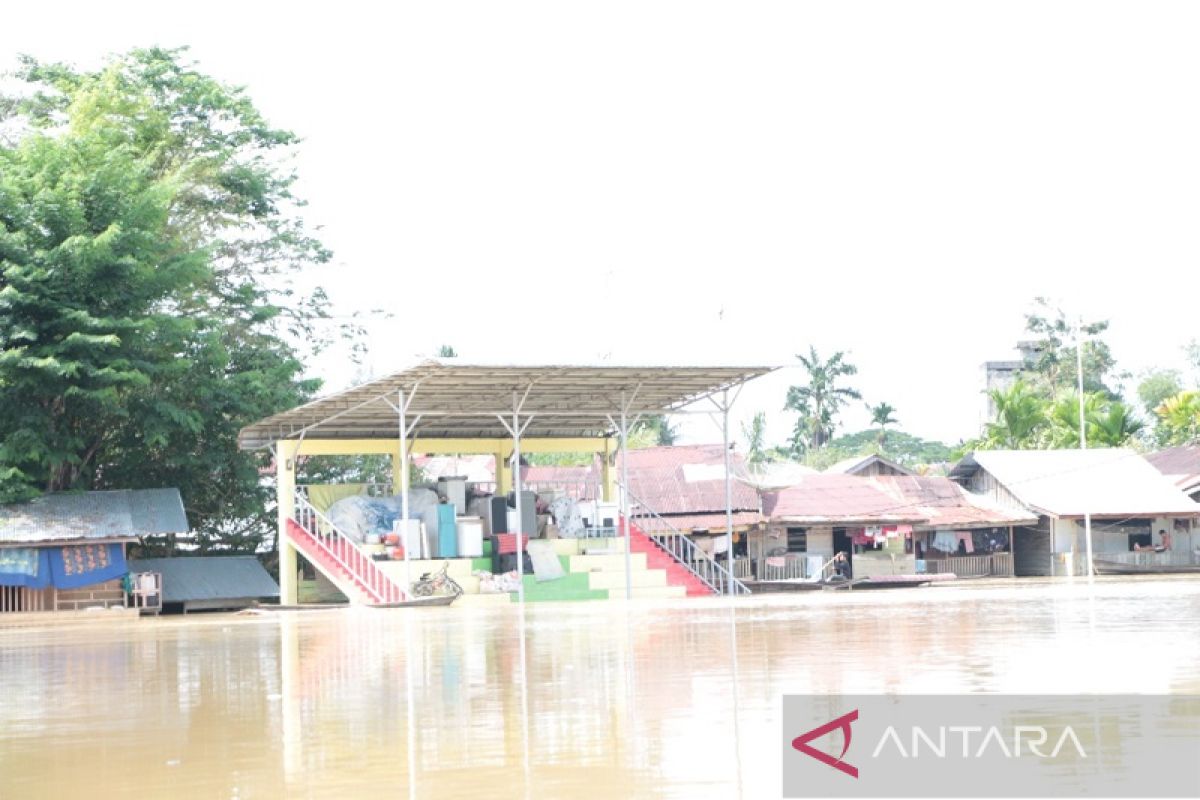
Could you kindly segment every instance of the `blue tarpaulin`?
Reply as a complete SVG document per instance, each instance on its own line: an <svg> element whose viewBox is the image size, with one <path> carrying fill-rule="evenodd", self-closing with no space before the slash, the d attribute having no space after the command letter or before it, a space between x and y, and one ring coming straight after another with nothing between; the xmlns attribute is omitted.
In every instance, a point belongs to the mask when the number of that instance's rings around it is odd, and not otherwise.
<svg viewBox="0 0 1200 800"><path fill-rule="evenodd" d="M0 552L0 586L18 586L39 589L49 587L51 580L51 573L48 548L2 548Z"/></svg>
<svg viewBox="0 0 1200 800"><path fill-rule="evenodd" d="M121 544L90 544L85 545L48 548L51 578L54 586L60 589L71 589L122 577L128 571Z"/></svg>

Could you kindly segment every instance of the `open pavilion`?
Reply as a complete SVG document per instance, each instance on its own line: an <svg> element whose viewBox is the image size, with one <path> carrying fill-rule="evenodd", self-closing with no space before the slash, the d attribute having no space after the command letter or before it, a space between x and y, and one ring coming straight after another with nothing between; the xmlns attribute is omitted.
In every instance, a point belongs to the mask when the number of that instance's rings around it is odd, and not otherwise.
<svg viewBox="0 0 1200 800"><path fill-rule="evenodd" d="M268 417L241 430L238 442L243 449L275 448L278 510L281 603L297 602L295 518L297 513L296 464L301 456L385 454L393 457L393 482L405 505L402 516L408 519L409 454L493 454L496 460L496 493L514 492L520 520L521 484L519 465L522 453L600 452L605 500L619 500L622 520L630 519L629 496L618 488L629 483L614 474L615 453L627 449L629 430L645 415L710 413L717 419L723 434L726 456L727 535L732 536L731 484L729 474L729 413L743 384L774 369L760 366L642 366L481 365L429 359L417 365ZM408 588L384 578L375 564L349 543L340 542L332 555L378 603L407 598ZM709 557L704 578L717 592L737 592L737 581ZM690 551L686 537L671 537L682 541L668 546L669 554L678 562L704 560ZM632 593L626 568L626 597Z"/></svg>

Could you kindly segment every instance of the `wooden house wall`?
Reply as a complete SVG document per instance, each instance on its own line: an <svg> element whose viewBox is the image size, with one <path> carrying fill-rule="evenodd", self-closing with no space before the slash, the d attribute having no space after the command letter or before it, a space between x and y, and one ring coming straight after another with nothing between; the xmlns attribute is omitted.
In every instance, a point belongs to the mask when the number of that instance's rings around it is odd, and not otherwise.
<svg viewBox="0 0 1200 800"><path fill-rule="evenodd" d="M986 496L998 503L1003 507L1024 512L1029 510L1025 505L986 470L978 469L967 482L967 488L972 492Z"/></svg>

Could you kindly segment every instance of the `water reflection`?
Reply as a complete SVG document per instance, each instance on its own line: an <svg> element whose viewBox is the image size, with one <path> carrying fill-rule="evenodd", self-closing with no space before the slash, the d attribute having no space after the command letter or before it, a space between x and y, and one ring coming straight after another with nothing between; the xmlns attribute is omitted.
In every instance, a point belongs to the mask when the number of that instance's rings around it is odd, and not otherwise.
<svg viewBox="0 0 1200 800"><path fill-rule="evenodd" d="M212 616L0 630L0 797L61 797L105 792L176 797L530 797L575 794L612 797L778 796L779 697L786 692L1200 692L1200 581L1097 583L1094 603L1083 585L1021 584L1008 587L762 597L737 602L590 603L411 610L352 609L252 617Z"/></svg>

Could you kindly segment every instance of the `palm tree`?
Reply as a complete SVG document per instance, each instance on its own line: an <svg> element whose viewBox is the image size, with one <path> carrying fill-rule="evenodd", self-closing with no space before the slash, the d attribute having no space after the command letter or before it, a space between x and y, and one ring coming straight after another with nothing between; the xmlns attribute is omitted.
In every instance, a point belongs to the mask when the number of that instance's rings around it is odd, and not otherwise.
<svg viewBox="0 0 1200 800"><path fill-rule="evenodd" d="M1080 447L1079 430L1079 401L1077 392L1063 392L1053 401L1048 410L1048 426L1044 433L1044 442L1050 449L1067 449ZM1088 445L1092 444L1094 420L1102 414L1103 396L1096 393L1084 393L1084 414Z"/></svg>
<svg viewBox="0 0 1200 800"><path fill-rule="evenodd" d="M750 422L742 425L743 434L747 441L747 463L752 464L757 464L765 461L765 431L766 417L765 412L760 411L754 415Z"/></svg>
<svg viewBox="0 0 1200 800"><path fill-rule="evenodd" d="M814 449L822 447L831 439L835 428L834 420L839 410L851 399L861 399L861 394L857 390L837 386L838 379L857 374L857 368L846 361L844 351L835 352L826 362L821 359L813 346L808 355L798 354L798 358L808 372L808 385L789 387L784 409L800 412L794 439L798 445L802 439L806 446Z"/></svg>
<svg viewBox="0 0 1200 800"><path fill-rule="evenodd" d="M1123 447L1145 427L1145 422L1134 416L1132 408L1121 401L1112 401L1105 405L1094 417L1087 419L1087 442L1089 446L1106 447Z"/></svg>
<svg viewBox="0 0 1200 800"><path fill-rule="evenodd" d="M882 451L886 443L886 427L889 425L895 425L898 421L894 416L895 408L886 402L882 402L874 406L867 404L867 408L871 416L871 423L879 426L879 433L877 439L879 449Z"/></svg>
<svg viewBox="0 0 1200 800"><path fill-rule="evenodd" d="M992 449L1032 449L1038 446L1043 432L1047 425L1047 401L1032 390L1025 381L1018 379L1008 390L996 389L989 393L996 410L996 421L986 424L982 447Z"/></svg>
<svg viewBox="0 0 1200 800"><path fill-rule="evenodd" d="M1189 444L1200 440L1200 391L1183 391L1163 402L1155 411L1168 430L1169 444Z"/></svg>

